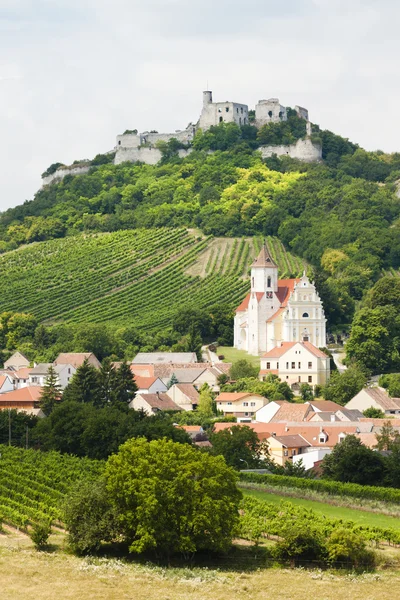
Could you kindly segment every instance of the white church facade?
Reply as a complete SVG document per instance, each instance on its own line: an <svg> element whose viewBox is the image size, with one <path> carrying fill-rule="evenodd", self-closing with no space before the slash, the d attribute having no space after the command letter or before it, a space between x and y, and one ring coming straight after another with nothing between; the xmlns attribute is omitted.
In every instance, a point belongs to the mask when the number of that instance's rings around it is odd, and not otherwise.
<svg viewBox="0 0 400 600"><path fill-rule="evenodd" d="M317 348L326 346L326 321L322 303L314 285L305 274L300 279L278 279L278 268L270 256L264 245L257 258L251 266L251 291L237 309L234 321L234 347L243 350L253 355L259 355L268 352L283 342L308 342Z"/></svg>

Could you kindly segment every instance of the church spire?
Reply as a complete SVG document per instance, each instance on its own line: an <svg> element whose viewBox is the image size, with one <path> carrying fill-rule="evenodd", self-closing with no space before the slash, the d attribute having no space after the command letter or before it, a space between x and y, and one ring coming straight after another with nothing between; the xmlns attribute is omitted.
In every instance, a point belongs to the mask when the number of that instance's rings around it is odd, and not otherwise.
<svg viewBox="0 0 400 600"><path fill-rule="evenodd" d="M264 268L267 267L277 267L270 255L265 242L264 243L257 258L255 260L251 266L253 267L251 268L258 267Z"/></svg>

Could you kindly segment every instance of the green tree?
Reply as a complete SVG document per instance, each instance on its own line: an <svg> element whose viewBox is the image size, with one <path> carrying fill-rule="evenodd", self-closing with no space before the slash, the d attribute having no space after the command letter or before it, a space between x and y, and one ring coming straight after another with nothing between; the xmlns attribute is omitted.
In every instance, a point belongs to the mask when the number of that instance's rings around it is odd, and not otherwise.
<svg viewBox="0 0 400 600"><path fill-rule="evenodd" d="M304 402L308 401L313 400L314 396L312 388L308 383L302 383L300 386L300 394L301 398Z"/></svg>
<svg viewBox="0 0 400 600"><path fill-rule="evenodd" d="M372 407L369 408L363 411L363 415L368 418L379 419L383 418L385 417L385 413L380 409Z"/></svg>
<svg viewBox="0 0 400 600"><path fill-rule="evenodd" d="M215 414L215 403L210 389L208 385L204 384L200 390L199 400L197 409L200 413L206 417L213 417Z"/></svg>
<svg viewBox="0 0 400 600"><path fill-rule="evenodd" d="M374 552L366 547L366 540L359 534L344 528L339 528L332 532L327 540L326 545L328 553L328 560L334 566L360 569L364 571L374 567L376 558Z"/></svg>
<svg viewBox="0 0 400 600"><path fill-rule="evenodd" d="M236 381L240 379L249 378L257 378L259 373L259 366L254 366L251 362L244 359L240 359L232 364L230 371L230 376L231 380Z"/></svg>
<svg viewBox="0 0 400 600"><path fill-rule="evenodd" d="M81 366L76 371L71 381L64 391L64 399L72 402L89 403L98 405L99 403L100 392L98 371L89 363L87 357Z"/></svg>
<svg viewBox="0 0 400 600"><path fill-rule="evenodd" d="M177 378L175 374L176 373L172 373L171 377L167 383L167 389L169 389L174 385L178 383L179 383Z"/></svg>
<svg viewBox="0 0 400 600"><path fill-rule="evenodd" d="M114 384L115 386L115 398L117 402L119 402L122 407L127 407L132 400L134 399L138 389L136 384L134 375L129 366L126 362L123 362L116 371Z"/></svg>
<svg viewBox="0 0 400 600"><path fill-rule="evenodd" d="M68 531L68 541L71 548L78 555L90 553L98 551L104 542L111 542L117 538L119 531L119 527L117 515L115 508L111 503L107 492L105 478L94 481L88 481L80 482L72 492L67 496L64 506L65 521Z"/></svg>
<svg viewBox="0 0 400 600"><path fill-rule="evenodd" d="M322 389L322 393L324 398L335 402L343 406L351 400L367 383L367 378L364 372L356 366L350 366L348 369L341 373L337 372L332 373L329 381Z"/></svg>
<svg viewBox="0 0 400 600"><path fill-rule="evenodd" d="M324 458L321 465L323 476L325 478L343 482L357 483L363 485L381 485L384 477L384 460L379 454L363 445L359 438L353 435L348 435L343 441L335 446L331 453Z"/></svg>
<svg viewBox="0 0 400 600"><path fill-rule="evenodd" d="M391 397L400 397L400 373L393 373L389 374L382 375L379 379L379 385L387 389L388 392Z"/></svg>
<svg viewBox="0 0 400 600"><path fill-rule="evenodd" d="M377 442L376 446L378 450L382 451L391 451L394 446L400 445L400 435L398 431L393 427L392 423L388 419L383 425L379 433L376 433L376 438Z"/></svg>
<svg viewBox="0 0 400 600"><path fill-rule="evenodd" d="M55 406L61 399L61 387L58 381L58 377L54 367L50 365L44 384L42 388L39 400L39 406L47 416L53 411Z"/></svg>
<svg viewBox="0 0 400 600"><path fill-rule="evenodd" d="M209 437L213 447L213 453L222 455L225 459L227 464L239 470L246 468L257 468L260 463L260 458L263 448L254 430L247 426L237 425L231 427L212 434Z"/></svg>
<svg viewBox="0 0 400 600"><path fill-rule="evenodd" d="M116 389L116 371L109 358L105 358L102 362L101 367L97 374L98 384L98 393L94 403L98 406L108 406L115 403L117 394Z"/></svg>
<svg viewBox="0 0 400 600"><path fill-rule="evenodd" d="M238 522L238 511L241 495L236 486L236 476L220 457L215 457L199 452L192 447L163 440L148 442L142 438L125 442L116 455L110 457L106 466L107 489L110 499L118 514L121 528L132 553L140 553L153 549L158 555L169 557L174 554L191 555L199 550L224 551L230 547L233 535Z"/></svg>

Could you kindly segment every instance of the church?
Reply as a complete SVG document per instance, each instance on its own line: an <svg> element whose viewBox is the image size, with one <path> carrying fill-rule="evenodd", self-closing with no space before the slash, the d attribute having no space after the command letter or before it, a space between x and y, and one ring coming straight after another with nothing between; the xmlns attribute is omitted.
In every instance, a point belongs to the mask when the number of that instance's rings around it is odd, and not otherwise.
<svg viewBox="0 0 400 600"><path fill-rule="evenodd" d="M266 246L263 246L258 256L251 266L251 291L236 310L236 315L234 321L234 348L244 350L253 355L259 355L269 351L285 342L307 342L318 348L326 346L326 321L322 304L315 287L304 272L302 277L297 279L278 279L278 268L270 256Z"/></svg>

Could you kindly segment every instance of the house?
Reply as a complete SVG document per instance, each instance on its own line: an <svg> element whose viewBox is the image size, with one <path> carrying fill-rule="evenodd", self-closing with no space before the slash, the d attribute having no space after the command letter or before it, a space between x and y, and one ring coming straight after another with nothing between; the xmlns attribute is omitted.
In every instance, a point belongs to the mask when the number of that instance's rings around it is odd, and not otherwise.
<svg viewBox="0 0 400 600"><path fill-rule="evenodd" d="M156 377L147 377L135 375L135 381L138 389L136 393L144 394L148 393L155 394L161 392L167 392L167 386L162 382L160 378Z"/></svg>
<svg viewBox="0 0 400 600"><path fill-rule="evenodd" d="M297 464L301 463L305 469L307 471L314 468L324 459L326 455L330 454L332 450L331 448L319 448L317 449L310 449L306 452L300 453L297 455L293 456L293 464Z"/></svg>
<svg viewBox="0 0 400 600"><path fill-rule="evenodd" d="M357 409L362 412L369 408L376 408L382 410L387 415L400 415L400 398L391 398L385 389L380 387L371 387L369 388L364 388L345 405L345 408L350 409Z"/></svg>
<svg viewBox="0 0 400 600"><path fill-rule="evenodd" d="M224 372L215 367L206 367L198 376L198 377L194 379L193 384L197 389L200 389L204 383L208 384L213 392L220 392L220 387L218 381L218 377Z"/></svg>
<svg viewBox="0 0 400 600"><path fill-rule="evenodd" d="M315 412L334 412L334 413L343 408L343 406L336 403L332 401L326 400L313 400L305 402L312 407Z"/></svg>
<svg viewBox="0 0 400 600"><path fill-rule="evenodd" d="M289 461L292 461L294 456L301 454L312 445L299 434L293 434L291 435L286 435L280 436L272 435L265 441L267 441L270 458L277 464L283 466Z"/></svg>
<svg viewBox="0 0 400 600"><path fill-rule="evenodd" d="M84 362L87 358L88 363L97 369L100 369L101 364L94 354L91 352L85 352L81 353L60 353L57 357L54 362L54 366L62 364L65 365L72 365L77 370Z"/></svg>
<svg viewBox="0 0 400 600"><path fill-rule="evenodd" d="M0 394L4 394L14 390L14 386L13 379L7 374L4 374L0 375Z"/></svg>
<svg viewBox="0 0 400 600"><path fill-rule="evenodd" d="M38 363L30 372L29 377L29 385L34 386L43 386L46 381L50 367L54 367L53 368L57 377L57 383L63 391L65 389L76 372L76 368L71 364Z"/></svg>
<svg viewBox="0 0 400 600"><path fill-rule="evenodd" d="M26 357L21 353L17 351L6 361L4 363L4 368L7 369L20 370L18 369L26 368L30 366L30 362L28 358Z"/></svg>
<svg viewBox="0 0 400 600"><path fill-rule="evenodd" d="M283 402L280 407L278 411L273 415L270 421L271 423L276 422L281 422L285 423L290 422L299 422L306 421L308 417L313 411L310 405L304 404L298 404L286 402Z"/></svg>
<svg viewBox="0 0 400 600"><path fill-rule="evenodd" d="M286 401L281 400L277 401L271 401L266 404L262 407L256 411L254 418L255 422L265 423L269 423L274 416L280 408Z"/></svg>
<svg viewBox="0 0 400 600"><path fill-rule="evenodd" d="M260 361L260 379L262 380L269 374L274 374L278 375L281 381L285 382L295 390L299 390L301 383L307 383L313 388L317 385L325 385L329 379L330 373L330 358L323 352L308 341L300 342L278 342L278 345L263 355Z"/></svg>
<svg viewBox="0 0 400 600"><path fill-rule="evenodd" d="M305 271L300 279L287 279L279 280L278 275L278 268L264 245L251 267L251 290L237 309L234 321L234 347L255 355L270 351L276 347L279 342L310 342L317 348L326 346L326 321L321 300L314 285L308 278Z"/></svg>
<svg viewBox="0 0 400 600"><path fill-rule="evenodd" d="M196 353L192 352L163 352L145 353L139 352L135 357L132 362L133 365L143 364L147 365L152 364L185 363L193 363L197 362L197 357Z"/></svg>
<svg viewBox="0 0 400 600"><path fill-rule="evenodd" d="M34 386L28 386L23 388L14 390L0 396L0 410L9 409L15 409L19 411L30 411L37 408L41 393L41 388Z"/></svg>
<svg viewBox="0 0 400 600"><path fill-rule="evenodd" d="M163 393L157 393L153 394L149 393L136 394L135 398L129 403L129 407L138 410L142 410L149 416L150 416L160 411L175 411L182 410L180 406L173 402L167 394Z"/></svg>
<svg viewBox="0 0 400 600"><path fill-rule="evenodd" d="M360 420L364 416L360 411L355 409L351 410L342 407L335 412L325 412L321 411L315 412L310 416L309 416L307 420L315 422L342 421L355 422Z"/></svg>
<svg viewBox="0 0 400 600"><path fill-rule="evenodd" d="M154 365L144 365L134 364L136 365L131 364L130 367L131 372L135 375L141 376L144 377L153 377L155 376L155 372Z"/></svg>
<svg viewBox="0 0 400 600"><path fill-rule="evenodd" d="M257 410L264 406L268 401L266 398L257 394L246 392L221 392L216 399L216 403L217 409L223 411L225 417L231 415L237 417L239 422L246 422L251 421Z"/></svg>
<svg viewBox="0 0 400 600"><path fill-rule="evenodd" d="M6 374L13 380L14 389L18 389L26 387L29 385L29 376L32 368L23 367L17 370L11 370L2 371L2 374Z"/></svg>
<svg viewBox="0 0 400 600"><path fill-rule="evenodd" d="M180 406L183 410L190 411L196 408L198 404L199 398L199 393L195 387L191 384L179 384L181 383L172 385L166 393L176 404Z"/></svg>

